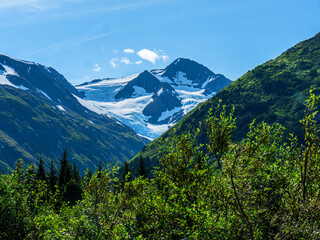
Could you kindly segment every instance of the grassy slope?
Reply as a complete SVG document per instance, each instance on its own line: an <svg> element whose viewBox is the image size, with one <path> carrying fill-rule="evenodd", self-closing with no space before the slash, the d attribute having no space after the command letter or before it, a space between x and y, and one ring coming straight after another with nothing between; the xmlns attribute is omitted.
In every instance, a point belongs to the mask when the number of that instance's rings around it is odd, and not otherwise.
<svg viewBox="0 0 320 240"><path fill-rule="evenodd" d="M136 168L138 161L140 155L147 160L147 165L150 169L159 164L158 158L159 156L158 152L160 145L160 140L169 142L174 134L180 134L188 129L193 130L199 127L199 123L204 121L210 108L214 109L217 105L219 98L229 108L234 106L238 129L234 137L236 141L243 138L248 128L248 124L255 118L258 122L264 121L270 124L277 122L283 124L286 128L286 133L301 133L300 126L298 121L302 118L304 110L304 102L307 96L307 93L311 86L315 86L318 90L320 87L320 33L314 37L300 43L288 50L277 58L269 61L261 65L250 71L222 90L216 96L201 104L160 137L152 142L148 145L130 161L131 167ZM199 142L206 143L206 129L202 123L202 130L197 140ZM315 92L319 95L319 90Z"/></svg>

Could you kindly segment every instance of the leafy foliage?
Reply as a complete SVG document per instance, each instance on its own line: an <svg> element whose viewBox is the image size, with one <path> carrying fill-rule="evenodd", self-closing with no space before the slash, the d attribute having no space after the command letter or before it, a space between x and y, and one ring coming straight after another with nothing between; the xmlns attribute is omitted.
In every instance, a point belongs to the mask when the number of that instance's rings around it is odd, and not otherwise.
<svg viewBox="0 0 320 240"><path fill-rule="evenodd" d="M220 101L216 113L210 113L206 120L208 139L207 145L198 145L196 140L201 131L200 127L194 134L190 132L175 136L173 140L163 145L161 160L161 168L156 168L152 179L141 176L131 180L129 165L125 166L119 181L118 167L110 165L104 169L100 168L92 175L88 173L83 181L80 177L82 196L78 201L69 201L62 190L79 181L75 169L70 167L70 180L65 182L63 187L57 184L55 192L50 192L46 181L38 180L32 166L24 170L22 162L18 160L16 169L13 173L0 175L0 239L319 239L320 231L320 183L319 178L320 162L319 114L318 109L320 98L314 94L314 90L310 90L304 118L300 121L304 136L302 144L292 133L287 141L284 141L284 127L279 124L270 125L254 121L249 125L246 137L240 141L232 141L232 135L236 129L235 109L228 110ZM64 152L59 171L62 175L62 165L69 166ZM208 154L201 151L206 147Z"/></svg>

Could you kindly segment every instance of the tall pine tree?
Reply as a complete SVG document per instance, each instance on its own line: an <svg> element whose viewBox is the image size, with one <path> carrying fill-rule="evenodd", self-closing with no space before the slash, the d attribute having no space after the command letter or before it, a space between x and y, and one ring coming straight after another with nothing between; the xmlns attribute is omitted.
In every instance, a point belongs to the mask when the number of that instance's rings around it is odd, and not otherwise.
<svg viewBox="0 0 320 240"><path fill-rule="evenodd" d="M75 182L80 184L81 182L81 177L79 171L80 170L76 167L75 163L73 163L72 174L72 178Z"/></svg>
<svg viewBox="0 0 320 240"><path fill-rule="evenodd" d="M62 191L64 187L70 180L71 178L71 167L69 162L67 159L67 153L65 148L63 154L61 161L60 159L60 167L58 175L58 181L59 187Z"/></svg>
<svg viewBox="0 0 320 240"><path fill-rule="evenodd" d="M121 177L121 187L123 190L125 183L126 182L132 181L131 180L131 173L128 162L126 161L125 160L123 167L123 171Z"/></svg>
<svg viewBox="0 0 320 240"><path fill-rule="evenodd" d="M147 178L148 176L148 172L145 166L144 161L142 157L143 156L140 156L137 170L137 175L138 177L143 176L141 177Z"/></svg>
<svg viewBox="0 0 320 240"><path fill-rule="evenodd" d="M100 178L101 178L101 174L103 169L101 159L99 162L97 173L98 174L97 177Z"/></svg>
<svg viewBox="0 0 320 240"><path fill-rule="evenodd" d="M50 167L48 175L48 182L50 189L52 193L55 193L55 186L57 183L57 179L56 172L53 161L51 159L50 166Z"/></svg>
<svg viewBox="0 0 320 240"><path fill-rule="evenodd" d="M38 168L36 174L36 179L39 180L45 181L46 179L46 174L44 164L42 158L40 157Z"/></svg>

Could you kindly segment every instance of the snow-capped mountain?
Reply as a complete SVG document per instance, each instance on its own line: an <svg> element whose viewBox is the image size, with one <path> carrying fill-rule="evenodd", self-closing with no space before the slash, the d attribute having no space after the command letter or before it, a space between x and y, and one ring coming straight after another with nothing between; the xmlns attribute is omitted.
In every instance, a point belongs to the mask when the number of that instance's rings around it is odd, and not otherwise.
<svg viewBox="0 0 320 240"><path fill-rule="evenodd" d="M83 95L68 82L64 77L51 67L47 67L36 63L18 60L5 55L0 54L0 172L14 167L14 162L20 158L29 163L37 163L41 156L48 166L51 159L57 163L65 147L68 151L69 159L77 165L82 171L88 168L94 171L100 160L106 165L110 162L122 162L129 159L143 147L147 140L140 137L130 128L124 125L117 120L105 115L98 114L94 111L90 111L91 105L87 101L82 99Z"/></svg>
<svg viewBox="0 0 320 240"><path fill-rule="evenodd" d="M194 61L187 59L179 58L165 68L148 71L122 78L116 79L99 79L76 86L79 92L83 93L92 110L100 114L106 114L115 118L121 122L131 127L134 131L143 136L153 139L160 135L179 120L186 114L200 103L206 100L231 83L231 81L222 75L214 73L206 67Z"/></svg>

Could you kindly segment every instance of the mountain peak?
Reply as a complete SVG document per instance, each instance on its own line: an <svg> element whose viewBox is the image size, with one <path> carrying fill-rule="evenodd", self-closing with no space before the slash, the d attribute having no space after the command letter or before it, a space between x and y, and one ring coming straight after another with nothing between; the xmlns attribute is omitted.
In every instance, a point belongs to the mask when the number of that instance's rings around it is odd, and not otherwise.
<svg viewBox="0 0 320 240"><path fill-rule="evenodd" d="M183 73L181 76L188 79L188 80L192 80L192 84L198 85L200 87L204 83L210 79L216 76L217 75L203 65L198 63L195 61L185 58L178 58L165 68L163 73L162 75L163 77L167 77L174 82L179 81L179 76L178 76L180 72Z"/></svg>
<svg viewBox="0 0 320 240"><path fill-rule="evenodd" d="M190 66L188 67L193 66L200 66L204 67L204 66L200 64L195 61L188 58L177 58L177 59L173 61L170 65L167 66L167 68L171 66L181 67Z"/></svg>
<svg viewBox="0 0 320 240"><path fill-rule="evenodd" d="M153 74L152 74L147 70L146 70L139 74L139 77L143 77L150 76L154 77Z"/></svg>
<svg viewBox="0 0 320 240"><path fill-rule="evenodd" d="M227 79L221 74L216 75L204 66L192 60L185 58L179 58L174 61L165 69L160 69L146 70L138 74L133 75L128 78L121 78L115 81L121 84L111 86L106 84L99 86L90 85L87 87L80 88L86 93L86 99L96 101L101 101L101 99L108 99L100 103L102 107L107 106L112 106L110 112L116 118L121 122L130 126L138 133L152 138L156 138L164 131L200 103L204 101L230 83L231 81ZM123 79L129 80L124 82Z"/></svg>
<svg viewBox="0 0 320 240"><path fill-rule="evenodd" d="M147 93L151 93L152 92L154 93L159 90L160 85L160 81L152 74L148 71L146 70L141 73L135 78L131 81L121 90L115 95L115 99L121 99L130 98L134 95L136 94L135 89L137 87L143 88Z"/></svg>
<svg viewBox="0 0 320 240"><path fill-rule="evenodd" d="M186 62L192 62L197 64L198 63L188 58L184 58L180 57L181 58L178 58L172 62L172 64L176 64Z"/></svg>

